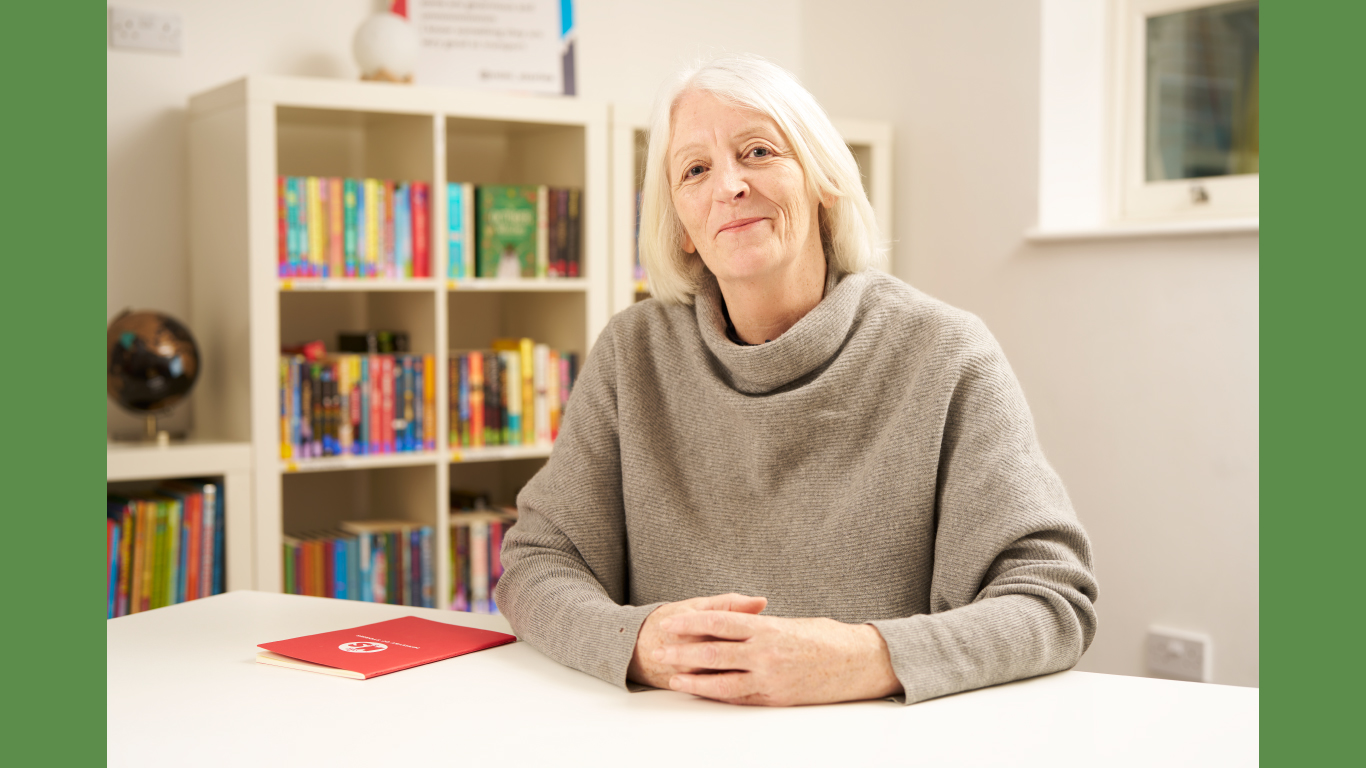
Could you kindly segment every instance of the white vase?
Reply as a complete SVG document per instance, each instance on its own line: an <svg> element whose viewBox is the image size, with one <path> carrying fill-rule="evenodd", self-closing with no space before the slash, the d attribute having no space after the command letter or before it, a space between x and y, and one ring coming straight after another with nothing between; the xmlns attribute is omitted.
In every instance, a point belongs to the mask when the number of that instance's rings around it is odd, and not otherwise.
<svg viewBox="0 0 1366 768"><path fill-rule="evenodd" d="M412 82L414 69L418 51L418 42L416 34L408 20L393 13L383 12L371 16L357 29L353 42L353 52L361 71L361 79L397 82Z"/></svg>

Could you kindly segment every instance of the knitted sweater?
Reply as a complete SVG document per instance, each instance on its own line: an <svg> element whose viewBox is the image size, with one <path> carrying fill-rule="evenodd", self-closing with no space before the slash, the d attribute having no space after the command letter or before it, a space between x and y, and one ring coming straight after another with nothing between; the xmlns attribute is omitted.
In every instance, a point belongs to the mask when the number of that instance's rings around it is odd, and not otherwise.
<svg viewBox="0 0 1366 768"><path fill-rule="evenodd" d="M518 496L520 519L505 537L496 602L519 636L559 662L623 687L641 623L660 603L731 592L768 597L766 616L827 618L876 626L886 642L907 703L1073 667L1088 646L1097 628L1090 545L1058 477L1043 457L1022 392L995 339L977 317L944 304L881 272L865 272L829 281L823 301L778 339L758 346L738 346L726 338L719 291L711 276L692 308L645 300L614 317L600 336L576 385L552 456Z"/></svg>

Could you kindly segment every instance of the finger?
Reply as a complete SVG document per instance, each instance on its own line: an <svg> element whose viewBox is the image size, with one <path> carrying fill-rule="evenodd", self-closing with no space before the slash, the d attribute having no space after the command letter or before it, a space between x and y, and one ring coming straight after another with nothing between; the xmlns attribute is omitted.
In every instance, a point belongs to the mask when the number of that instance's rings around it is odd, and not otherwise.
<svg viewBox="0 0 1366 768"><path fill-rule="evenodd" d="M697 598L690 606L697 610L708 610L733 611L754 614L762 613L767 603L767 598L760 596L748 596L735 593Z"/></svg>
<svg viewBox="0 0 1366 768"><path fill-rule="evenodd" d="M699 642L664 646L654 651L653 657L656 662L676 667L703 670L750 671L753 654L751 646L731 641Z"/></svg>
<svg viewBox="0 0 1366 768"><path fill-rule="evenodd" d="M758 692L754 689L755 681L754 676L747 672L725 672L710 674L679 674L672 677L669 682L671 689L702 697L727 702L747 699Z"/></svg>
<svg viewBox="0 0 1366 768"><path fill-rule="evenodd" d="M753 637L765 620L761 617L727 611L700 611L671 616L660 623L660 630L666 634L678 636L708 636L726 640L742 641Z"/></svg>

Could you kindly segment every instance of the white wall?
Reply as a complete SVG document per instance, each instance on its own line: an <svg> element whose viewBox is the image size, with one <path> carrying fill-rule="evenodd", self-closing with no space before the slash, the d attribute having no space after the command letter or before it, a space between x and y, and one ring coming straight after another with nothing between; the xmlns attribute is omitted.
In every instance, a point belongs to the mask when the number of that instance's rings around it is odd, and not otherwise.
<svg viewBox="0 0 1366 768"><path fill-rule="evenodd" d="M180 13L187 42L181 55L107 50L107 312L109 319L126 308L156 309L184 319L188 316L185 105L189 95L248 74L274 74L354 79L359 73L351 54L351 37L363 18L388 3L371 0L127 0L119 5ZM712 52L747 50L765 55L793 70L800 70L800 3L796 0L768 0L750 3L747 11L763 18L763 23L738 23L733 3L717 0L664 3L632 0L577 0L579 93L585 98L649 105L660 82L682 63ZM116 435L138 434L143 423L109 404L109 430ZM161 423L175 432L189 428L188 409L182 406Z"/></svg>
<svg viewBox="0 0 1366 768"><path fill-rule="evenodd" d="M648 105L659 82L680 63L710 51L743 50L764 54L799 74L832 115L892 120L896 137L895 272L920 288L982 316L1002 342L1029 396L1047 453L1066 482L1095 544L1101 587L1099 636L1080 669L1141 675L1141 640L1150 622L1212 633L1216 681L1244 685L1258 683L1258 336L1258 246L1256 237L1028 246L1021 239L1037 213L1039 3L1014 0L807 0L658 2L578 0L579 80L583 97ZM353 78L350 35L374 5L367 0L236 1L153 0L128 4L181 12L188 42L183 56L108 52L108 310L111 317L125 306L156 308L184 318L186 306L184 103L189 94L251 72ZM112 412L111 428L137 428L137 422Z"/></svg>
<svg viewBox="0 0 1366 768"><path fill-rule="evenodd" d="M1100 589L1098 637L1079 669L1142 675L1142 639L1149 623L1200 631L1213 635L1215 682L1258 685L1258 239L1254 236L1042 245L1026 245L1022 233L1037 222L1038 198L1040 4L1015 0L843 0L838 3L809 0L803 4L803 61L806 84L832 115L893 120L896 140L894 271L921 289L982 316L1002 343L1029 397L1046 453L1062 476L1095 546Z"/></svg>

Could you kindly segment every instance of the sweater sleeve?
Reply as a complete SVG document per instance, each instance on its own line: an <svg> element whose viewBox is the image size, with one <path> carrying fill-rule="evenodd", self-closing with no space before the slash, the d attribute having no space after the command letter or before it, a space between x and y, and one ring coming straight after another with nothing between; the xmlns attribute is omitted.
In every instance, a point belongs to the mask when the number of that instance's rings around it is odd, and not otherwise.
<svg viewBox="0 0 1366 768"><path fill-rule="evenodd" d="M657 605L626 606L629 590L615 388L615 360L610 327L603 332L587 360L567 404L564 420L550 459L518 495L519 520L506 534L501 555L504 570L494 591L497 604L517 634L557 662L627 688L626 676L641 623Z"/></svg>
<svg viewBox="0 0 1366 768"><path fill-rule="evenodd" d="M1089 540L1076 518L1062 483L1043 456L1023 393L999 346L979 322L973 332L948 404L941 446L936 495L937 526L929 614L873 622L889 647L893 669L904 688L907 703L1067 669L1075 665L1094 637L1097 621L1094 603L1098 595Z"/></svg>

